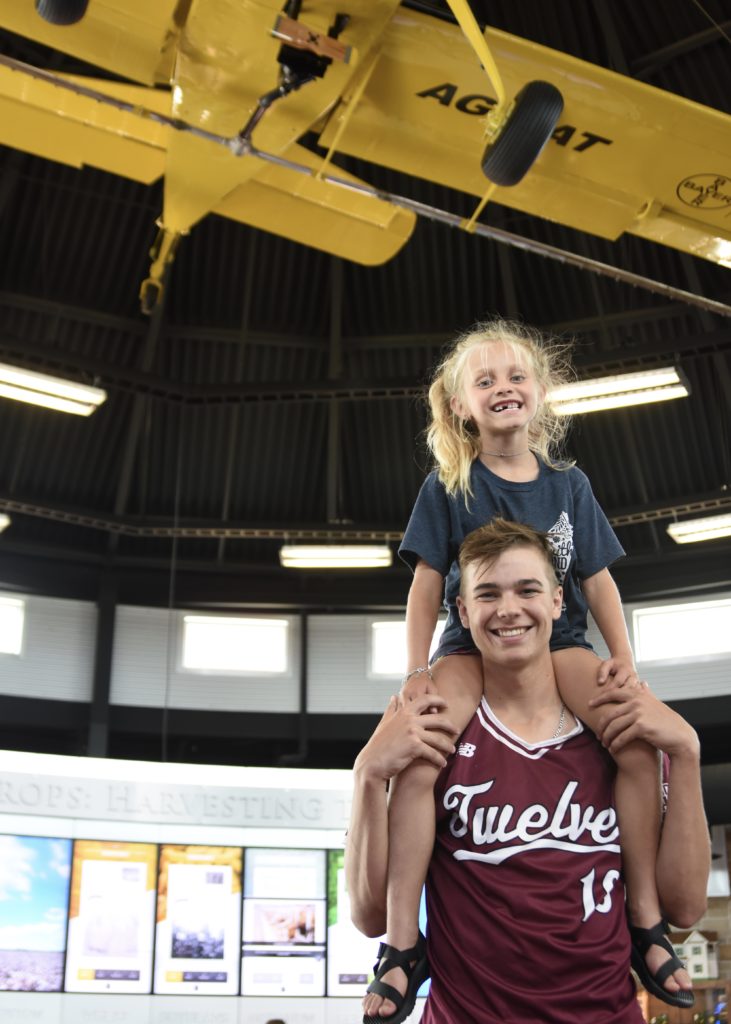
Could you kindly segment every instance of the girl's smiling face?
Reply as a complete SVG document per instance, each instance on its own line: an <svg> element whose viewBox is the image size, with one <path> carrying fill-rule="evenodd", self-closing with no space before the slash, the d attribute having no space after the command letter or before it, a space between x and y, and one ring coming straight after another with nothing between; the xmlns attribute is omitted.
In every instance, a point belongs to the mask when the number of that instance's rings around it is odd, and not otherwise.
<svg viewBox="0 0 731 1024"><path fill-rule="evenodd" d="M497 341L476 345L467 356L462 374L461 394L451 400L452 410L463 419L473 421L483 438L496 437L506 433L517 434L526 431L546 393L538 383L529 353L520 345Z"/></svg>

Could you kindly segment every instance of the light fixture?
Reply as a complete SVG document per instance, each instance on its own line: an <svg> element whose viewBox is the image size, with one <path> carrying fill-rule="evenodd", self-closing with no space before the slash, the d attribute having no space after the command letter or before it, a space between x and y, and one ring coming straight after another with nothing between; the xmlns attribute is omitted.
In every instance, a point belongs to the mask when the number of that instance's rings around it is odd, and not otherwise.
<svg viewBox="0 0 731 1024"><path fill-rule="evenodd" d="M675 542L681 544L698 542L731 536L731 513L671 523L665 529Z"/></svg>
<svg viewBox="0 0 731 1024"><path fill-rule="evenodd" d="M317 569L372 568L387 567L392 564L392 551L388 545L283 545L279 551L280 562L283 567L303 569Z"/></svg>
<svg viewBox="0 0 731 1024"><path fill-rule="evenodd" d="M83 385L67 380L5 364L0 363L0 396L64 412L85 416L90 415L107 397L106 392L99 388Z"/></svg>
<svg viewBox="0 0 731 1024"><path fill-rule="evenodd" d="M673 367L662 368L572 382L550 391L546 397L557 415L570 415L637 405L688 396L690 389L687 379L680 369Z"/></svg>
<svg viewBox="0 0 731 1024"><path fill-rule="evenodd" d="M0 513L0 533L4 530L10 525L11 521L10 517L4 513Z"/></svg>

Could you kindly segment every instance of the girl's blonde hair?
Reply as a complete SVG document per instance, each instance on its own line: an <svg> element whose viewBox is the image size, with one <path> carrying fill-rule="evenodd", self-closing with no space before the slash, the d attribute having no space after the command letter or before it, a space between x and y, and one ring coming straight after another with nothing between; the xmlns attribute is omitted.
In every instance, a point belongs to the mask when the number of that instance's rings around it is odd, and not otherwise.
<svg viewBox="0 0 731 1024"><path fill-rule="evenodd" d="M501 319L478 323L458 337L436 371L428 394L431 416L426 435L427 443L436 463L439 478L449 494L453 495L460 491L468 498L473 496L470 480L471 465L481 452L478 428L470 421L464 421L452 407L452 398L462 399L465 368L469 355L475 348L494 342L502 342L515 347L528 357L537 382L546 392L573 379L574 375L569 359L570 343L544 337L539 331L519 323ZM549 403L541 401L527 431L529 447L543 462L556 469L568 469L574 463L561 459L559 452L568 426L568 418L556 416Z"/></svg>

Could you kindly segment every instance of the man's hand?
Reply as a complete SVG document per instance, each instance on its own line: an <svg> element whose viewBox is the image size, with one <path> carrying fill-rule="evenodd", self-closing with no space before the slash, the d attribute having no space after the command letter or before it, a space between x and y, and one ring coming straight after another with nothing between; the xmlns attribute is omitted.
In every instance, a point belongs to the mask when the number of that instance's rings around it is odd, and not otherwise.
<svg viewBox="0 0 731 1024"><path fill-rule="evenodd" d="M447 757L454 752L454 740L457 736L457 731L445 713L446 705L444 699L433 693L420 696L407 703L400 704L396 697L392 697L380 722L372 736L355 761L354 771L362 773L369 778L377 778L387 781L395 776L414 760L421 759L428 761L440 769L445 766ZM436 709L434 713L427 713L430 708Z"/></svg>
<svg viewBox="0 0 731 1024"><path fill-rule="evenodd" d="M672 757L689 756L695 758L699 757L700 748L697 734L689 723L656 697L650 690L646 683L638 689L613 685L608 687L598 696L589 701L590 706L610 705L600 719L596 731L597 737L613 756L630 742L643 740Z"/></svg>

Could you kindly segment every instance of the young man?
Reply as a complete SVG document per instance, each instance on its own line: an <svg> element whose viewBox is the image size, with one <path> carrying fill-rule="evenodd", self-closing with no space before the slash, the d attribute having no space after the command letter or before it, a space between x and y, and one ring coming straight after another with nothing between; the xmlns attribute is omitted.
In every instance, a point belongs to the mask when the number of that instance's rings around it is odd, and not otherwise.
<svg viewBox="0 0 731 1024"><path fill-rule="evenodd" d="M613 763L596 739L562 706L547 644L562 602L546 536L520 524L497 520L467 536L460 553L462 584L459 612L482 655L483 699L478 710L426 696L405 709L393 705L356 762L354 804L345 860L355 924L368 934L381 934L384 926L388 829L384 779L392 778L415 757L442 769L435 789L437 836L427 880L428 951L432 982L422 1024L496 1024L500 1022L556 1024L639 1024L642 1020L629 970L630 944L625 914L618 831L613 803ZM600 736L611 752L640 737L667 751L671 764L670 793L657 864L658 886L666 913L676 925L689 927L704 912L709 847L700 791L699 748L694 730L647 692L613 687L594 699L608 708ZM424 972L423 952L418 944L405 959L387 948L384 957L406 974ZM376 1011L372 1019L404 1020L406 1007L396 1014ZM437 711L424 715L420 702Z"/></svg>

